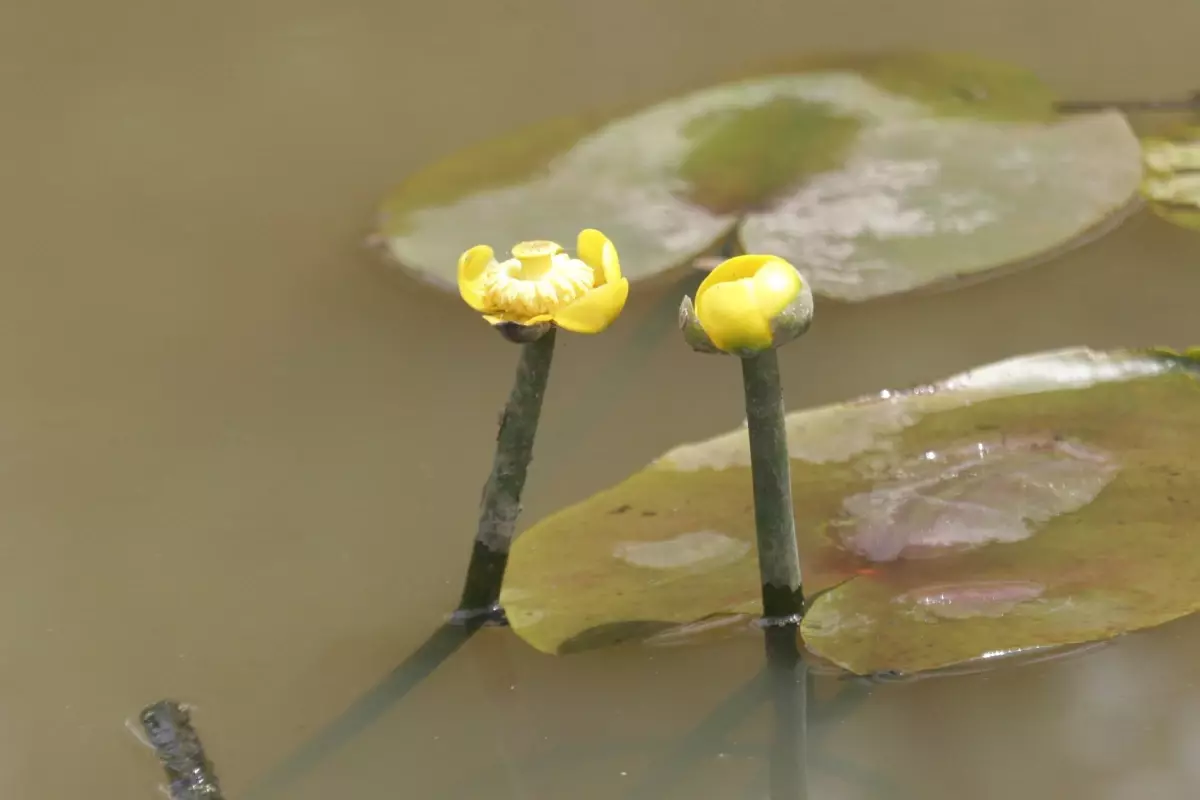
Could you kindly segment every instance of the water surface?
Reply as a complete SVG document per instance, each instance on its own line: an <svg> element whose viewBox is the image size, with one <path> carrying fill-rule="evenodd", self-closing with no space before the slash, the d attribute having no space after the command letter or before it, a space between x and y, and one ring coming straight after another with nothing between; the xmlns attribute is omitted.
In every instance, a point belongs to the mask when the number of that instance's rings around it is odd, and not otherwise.
<svg viewBox="0 0 1200 800"><path fill-rule="evenodd" d="M123 726L145 704L167 694L191 702L230 798L239 798L382 679L435 629L455 600L515 353L456 300L384 271L362 246L376 203L399 177L444 153L529 120L669 92L755 61L826 49L955 48L1025 64L1073 98L1174 96L1192 92L1200 5L1190 1L1006 0L952 9L935 0L728 4L704 0L426 4L260 0L211 4L22 0L0 11L0 85L5 102L0 200L5 266L0 272L0 358L8 377L0 397L0 637L0 797L153 797L157 768ZM287 797L609 798L631 796L762 797L770 715L736 692L761 666L761 642L745 634L694 647L624 648L553 660L500 631L490 631L471 641L429 680L289 785ZM1197 622L1185 621L1083 657L1004 672L878 686L842 715L810 722L812 796L823 798L1178 798L1198 783ZM1018 353L1061 347L1197 343L1193 297L1200 296L1200 237L1141 214L1112 235L1047 266L961 290L848 307L820 303L813 332L781 355L793 409L930 379ZM563 337L525 503L528 522L610 484L674 445L730 429L742 419L740 383L730 362L693 355L671 330L679 287L635 295L619 324L601 338ZM713 749L687 738L695 726L728 705L731 730ZM814 709L844 684L821 677Z"/></svg>

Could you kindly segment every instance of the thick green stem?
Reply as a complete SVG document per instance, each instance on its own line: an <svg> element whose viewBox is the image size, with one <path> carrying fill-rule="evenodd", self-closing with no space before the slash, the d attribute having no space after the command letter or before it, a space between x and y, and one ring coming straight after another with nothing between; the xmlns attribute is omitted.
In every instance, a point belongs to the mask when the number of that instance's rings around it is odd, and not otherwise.
<svg viewBox="0 0 1200 800"><path fill-rule="evenodd" d="M503 612L499 605L499 595L521 505L521 496L530 463L543 400L553 356L556 331L553 327L536 340L523 345L513 387L501 419L492 471L484 490L478 526L459 607L451 620L466 625L484 616L495 622L504 621Z"/></svg>
<svg viewBox="0 0 1200 800"><path fill-rule="evenodd" d="M767 621L782 621L801 615L804 609L800 568L796 537L782 392L777 355L773 348L758 355L742 359L746 414L748 423L755 509L756 532L764 614Z"/></svg>

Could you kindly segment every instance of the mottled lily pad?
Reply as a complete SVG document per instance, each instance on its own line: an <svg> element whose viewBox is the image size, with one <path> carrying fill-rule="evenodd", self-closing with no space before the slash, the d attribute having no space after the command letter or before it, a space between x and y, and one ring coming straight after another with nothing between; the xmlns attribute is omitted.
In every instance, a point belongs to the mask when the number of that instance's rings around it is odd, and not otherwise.
<svg viewBox="0 0 1200 800"><path fill-rule="evenodd" d="M404 181L383 204L380 234L394 260L429 281L450 288L459 253L481 241L500 247L522 239L549 238L569 243L583 227L598 227L618 244L625 273L636 282L688 264L739 228L745 249L778 253L806 271L816 293L848 301L860 301L1054 254L1114 225L1136 197L1141 173L1139 143L1122 115L1112 112L1055 117L1050 90L1027 71L968 57L930 54L886 54L804 60L696 91L629 113L550 121L452 155Z"/></svg>
<svg viewBox="0 0 1200 800"><path fill-rule="evenodd" d="M1123 116L1110 111L1047 123L1002 123L924 118L882 118L863 130L840 169L824 172L776 199L769 210L747 214L738 234L744 250L779 254L802 268L817 294L845 301L859 301L907 291L999 268L1047 259L1106 232L1133 211L1141 173L1135 136Z"/></svg>
<svg viewBox="0 0 1200 800"><path fill-rule="evenodd" d="M1194 354L1072 349L1006 360L927 386L787 415L798 536L810 607L801 630L808 650L856 673L927 671L1003 652L1092 641L1165 622L1200 609L1200 383ZM760 613L747 436L744 430L676 448L619 484L534 525L515 542L502 601L516 632L539 650L557 654L625 641L643 641L723 616Z"/></svg>
<svg viewBox="0 0 1200 800"><path fill-rule="evenodd" d="M1144 137L1142 141L1143 161L1146 170L1141 190L1154 212L1162 218L1188 229L1200 230L1200 126L1193 123L1173 126L1161 135Z"/></svg>

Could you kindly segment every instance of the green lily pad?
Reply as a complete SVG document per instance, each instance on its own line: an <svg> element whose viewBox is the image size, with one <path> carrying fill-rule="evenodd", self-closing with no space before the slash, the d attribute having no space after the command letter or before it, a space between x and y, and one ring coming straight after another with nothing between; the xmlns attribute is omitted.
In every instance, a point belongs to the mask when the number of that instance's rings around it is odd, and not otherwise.
<svg viewBox="0 0 1200 800"><path fill-rule="evenodd" d="M1155 214L1184 228L1200 231L1200 124L1176 124L1160 135L1142 138L1143 163L1146 169L1141 191Z"/></svg>
<svg viewBox="0 0 1200 800"><path fill-rule="evenodd" d="M1156 352L1070 349L1003 361L927 386L789 414L787 418L798 538L810 607L801 630L807 649L857 674L927 671L1003 652L1092 641L1168 621L1200 609L1200 462L1200 363L1193 357ZM760 614L747 434L744 428L706 441L677 447L618 485L536 523L515 541L502 599L515 632L540 651L562 653L711 626L726 616Z"/></svg>
<svg viewBox="0 0 1200 800"><path fill-rule="evenodd" d="M1111 112L1055 117L1052 92L1028 71L964 56L905 53L808 59L695 91L631 113L549 121L452 155L406 180L389 196L381 211L381 237L396 262L435 284L451 289L458 256L469 247L484 242L499 248L523 239L548 238L570 243L582 228L598 227L617 243L628 278L642 280L690 263L738 228L745 249L781 254L806 272L816 293L847 301L860 301L1054 254L1108 229L1136 197L1141 173L1139 143L1122 115Z"/></svg>

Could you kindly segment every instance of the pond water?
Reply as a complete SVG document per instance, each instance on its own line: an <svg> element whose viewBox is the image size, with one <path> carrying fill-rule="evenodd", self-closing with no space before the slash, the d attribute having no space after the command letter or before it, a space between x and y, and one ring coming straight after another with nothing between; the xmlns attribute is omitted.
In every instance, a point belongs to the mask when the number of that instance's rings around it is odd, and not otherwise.
<svg viewBox="0 0 1200 800"><path fill-rule="evenodd" d="M760 60L819 51L901 47L964 50L1028 66L1072 99L1173 97L1194 92L1199 3L1008 0L952 9L937 0L727 4L701 0L423 4L262 0L200 4L47 0L11 4L0 13L0 79L6 104L0 177L5 267L0 273L0 358L9 377L0 398L0 542L0 796L29 799L153 797L162 774L125 725L146 704L168 695L190 703L229 798L765 798L772 731L770 703L753 679L763 665L762 637L743 631L663 647L628 646L558 658L541 655L504 630L483 630L404 696L389 675L435 631L456 600L516 353L454 298L387 271L363 245L379 200L401 176L450 151L532 120L667 93ZM817 674L808 704L808 782L812 798L1180 798L1200 786L1200 620L1184 620L1074 657L955 677L869 685ZM1200 236L1142 213L1107 237L1047 265L958 290L848 306L819 302L812 332L780 354L789 407L800 408L932 379L1012 355L1065 346L1195 345L1200 275ZM743 419L741 388L727 361L693 355L674 330L679 284L634 293L620 322L602 337L561 336L526 499L526 524L613 483L674 445L729 430Z"/></svg>

